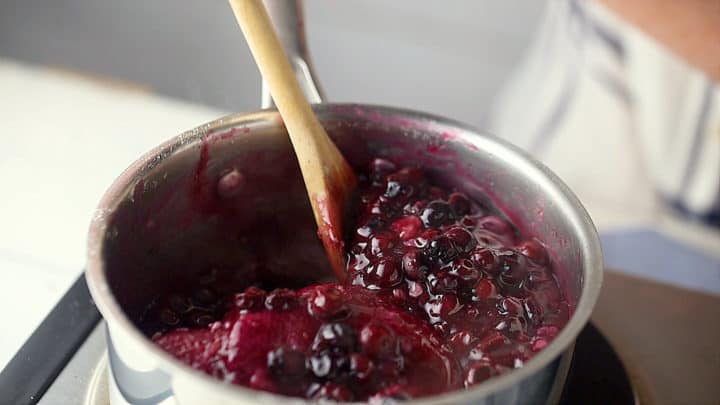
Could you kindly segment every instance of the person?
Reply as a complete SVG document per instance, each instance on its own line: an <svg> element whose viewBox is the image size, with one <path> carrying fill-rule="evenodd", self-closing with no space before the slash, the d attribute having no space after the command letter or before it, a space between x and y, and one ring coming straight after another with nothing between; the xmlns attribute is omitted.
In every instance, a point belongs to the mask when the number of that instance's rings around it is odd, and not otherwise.
<svg viewBox="0 0 720 405"><path fill-rule="evenodd" d="M488 128L491 132L524 148L551 168L576 192L600 227L651 223L666 215L682 217L701 224L715 235L720 235L720 39L720 0L634 0L560 1L550 0L538 31L523 62L498 97L489 116Z"/></svg>

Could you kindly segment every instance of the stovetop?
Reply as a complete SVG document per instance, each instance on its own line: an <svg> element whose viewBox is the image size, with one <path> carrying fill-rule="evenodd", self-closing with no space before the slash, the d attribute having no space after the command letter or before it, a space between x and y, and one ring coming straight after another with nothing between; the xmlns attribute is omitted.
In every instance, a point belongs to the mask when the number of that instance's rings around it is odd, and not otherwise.
<svg viewBox="0 0 720 405"><path fill-rule="evenodd" d="M114 386L108 378L108 372L105 339L105 325L90 298L84 278L80 277L4 370L0 374L0 390L5 398L0 403L19 405L29 404L50 405L82 404L87 405L109 405ZM560 404L646 404L639 397L618 354L594 325L588 324L577 339L566 383L562 392L557 392Z"/></svg>

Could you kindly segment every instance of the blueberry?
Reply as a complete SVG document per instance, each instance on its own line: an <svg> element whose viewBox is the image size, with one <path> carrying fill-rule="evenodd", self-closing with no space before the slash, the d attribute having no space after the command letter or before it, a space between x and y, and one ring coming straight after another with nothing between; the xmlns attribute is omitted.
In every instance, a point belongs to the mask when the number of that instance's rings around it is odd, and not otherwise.
<svg viewBox="0 0 720 405"><path fill-rule="evenodd" d="M454 221L454 215L449 205L445 201L437 200L429 203L421 213L420 217L426 227L437 228L441 226Z"/></svg>
<svg viewBox="0 0 720 405"><path fill-rule="evenodd" d="M474 235L464 228L455 226L449 229L444 232L444 236L448 238L458 250L462 253L466 253L471 251L477 245L477 241L474 236Z"/></svg>
<svg viewBox="0 0 720 405"><path fill-rule="evenodd" d="M315 377L323 379L336 379L348 374L350 371L350 360L348 354L342 350L334 349L330 349L321 351L310 356L307 361L306 366L313 374Z"/></svg>
<svg viewBox="0 0 720 405"><path fill-rule="evenodd" d="M402 268L404 272L406 278L417 281L424 279L428 271L428 267L424 263L424 258L422 254L418 251L413 250L404 254L402 260Z"/></svg>
<svg viewBox="0 0 720 405"><path fill-rule="evenodd" d="M448 321L450 317L459 311L462 307L456 295L451 293L447 294L441 294L431 300L427 303L427 310L429 315L433 317L440 318L443 320Z"/></svg>
<svg viewBox="0 0 720 405"><path fill-rule="evenodd" d="M508 284L516 286L520 284L525 279L528 274L527 262L524 256L514 253L507 253L499 256L499 261L500 277L502 281Z"/></svg>
<svg viewBox="0 0 720 405"><path fill-rule="evenodd" d="M455 293L458 288L458 279L445 270L442 270L435 273L429 274L427 278L427 284L430 291L434 294Z"/></svg>
<svg viewBox="0 0 720 405"><path fill-rule="evenodd" d="M369 244L370 254L376 257L381 257L390 253L392 249L396 244L397 240L396 235L390 232L378 232L373 235L370 240Z"/></svg>
<svg viewBox="0 0 720 405"><path fill-rule="evenodd" d="M363 280L365 287L369 289L380 289L391 288L403 282L400 267L394 259L382 258L366 268Z"/></svg>
<svg viewBox="0 0 720 405"><path fill-rule="evenodd" d="M268 294L265 300L266 309L278 311L285 311L296 307L298 303L295 291L284 288L278 288Z"/></svg>
<svg viewBox="0 0 720 405"><path fill-rule="evenodd" d="M354 352L357 345L357 341L355 332L348 324L339 322L325 323L318 329L311 348L315 351L321 351L327 349L339 349L346 352Z"/></svg>
<svg viewBox="0 0 720 405"><path fill-rule="evenodd" d="M429 242L423 251L424 254L429 260L444 263L449 263L458 256L458 252L450 239L444 236L439 236Z"/></svg>
<svg viewBox="0 0 720 405"><path fill-rule="evenodd" d="M476 247L472 252L470 256L471 260L475 263L476 267L477 268L483 271L487 274L494 277L499 274L498 261L497 255L491 250L487 248L483 247Z"/></svg>

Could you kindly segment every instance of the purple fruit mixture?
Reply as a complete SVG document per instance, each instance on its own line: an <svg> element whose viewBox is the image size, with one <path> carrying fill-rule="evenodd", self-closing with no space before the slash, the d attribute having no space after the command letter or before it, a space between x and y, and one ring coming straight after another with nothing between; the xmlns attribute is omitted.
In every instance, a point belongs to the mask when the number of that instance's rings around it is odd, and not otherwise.
<svg viewBox="0 0 720 405"><path fill-rule="evenodd" d="M551 342L568 320L571 310L558 285L545 248L537 240L523 238L510 222L469 199L466 195L433 186L420 168L398 168L389 161L377 159L371 163L368 175L362 176L355 208L355 226L349 240L346 282L311 285L298 290L280 288L264 290L254 285L229 297L221 297L205 286L189 297L171 296L157 312L166 329L152 336L157 345L187 364L225 382L289 396L340 401L378 401L386 398L403 399L422 397L467 388L522 365Z"/></svg>

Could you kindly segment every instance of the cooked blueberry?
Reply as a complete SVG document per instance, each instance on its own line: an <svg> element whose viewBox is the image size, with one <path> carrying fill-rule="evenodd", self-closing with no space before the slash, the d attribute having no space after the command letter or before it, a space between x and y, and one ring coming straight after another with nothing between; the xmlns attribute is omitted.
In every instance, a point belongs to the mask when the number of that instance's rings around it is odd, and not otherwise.
<svg viewBox="0 0 720 405"><path fill-rule="evenodd" d="M297 298L295 291L289 289L283 288L279 288L274 290L268 294L265 300L265 305L267 309L272 310L282 311L291 309L296 307L298 303Z"/></svg>
<svg viewBox="0 0 720 405"><path fill-rule="evenodd" d="M398 263L393 259L384 258L377 261L366 269L363 279L366 287L370 289L379 289L390 288L397 285L402 282L402 275Z"/></svg>
<svg viewBox="0 0 720 405"><path fill-rule="evenodd" d="M425 256L431 261L437 261L441 263L448 263L458 256L458 252L451 240L444 236L440 236L430 241L423 251Z"/></svg>
<svg viewBox="0 0 720 405"><path fill-rule="evenodd" d="M426 227L431 227L436 228L451 222L454 220L454 215L449 205L443 201L437 200L429 203L422 212L420 217Z"/></svg>
<svg viewBox="0 0 720 405"><path fill-rule="evenodd" d="M447 271L443 270L435 273L429 274L427 277L427 284L431 292L434 294L453 293L457 291L458 287L458 279Z"/></svg>
<svg viewBox="0 0 720 405"><path fill-rule="evenodd" d="M458 312L462 307L456 295L451 293L449 294L442 294L432 299L426 304L428 313L430 316L440 318L447 321L450 316Z"/></svg>
<svg viewBox="0 0 720 405"><path fill-rule="evenodd" d="M513 285L517 285L523 281L528 274L528 270L526 260L524 256L512 253L507 253L499 256L500 279L506 283Z"/></svg>
<svg viewBox="0 0 720 405"><path fill-rule="evenodd" d="M493 251L488 248L484 247L476 247L472 252L470 258L475 264L477 268L483 271L487 274L491 276L497 276L499 273L498 260L497 255Z"/></svg>
<svg viewBox="0 0 720 405"><path fill-rule="evenodd" d="M468 231L462 227L452 227L444 232L444 236L448 238L452 242L456 249L462 253L466 253L471 251L476 246L477 242L474 236Z"/></svg>
<svg viewBox="0 0 720 405"><path fill-rule="evenodd" d="M314 376L318 378L331 380L348 374L350 370L350 361L347 353L341 350L335 349L328 349L316 353L310 356L307 362L306 367L312 372Z"/></svg>
<svg viewBox="0 0 720 405"><path fill-rule="evenodd" d="M370 240L369 249L370 254L376 257L380 257L385 255L391 253L391 249L395 246L396 242L396 235L389 232L378 232L373 235Z"/></svg>
<svg viewBox="0 0 720 405"><path fill-rule="evenodd" d="M406 278L418 281L423 279L428 271L428 267L424 264L424 257L419 251L413 250L404 254L402 260L402 268L404 272Z"/></svg>
<svg viewBox="0 0 720 405"><path fill-rule="evenodd" d="M477 281L480 276L480 272L475 268L475 264L471 260L463 258L457 258L451 263L450 268L449 274L455 276L461 282L466 285L470 287Z"/></svg>
<svg viewBox="0 0 720 405"><path fill-rule="evenodd" d="M312 350L317 351L332 348L340 349L347 352L351 352L355 350L357 343L355 331L352 327L345 323L337 322L323 324L316 333L312 346Z"/></svg>

